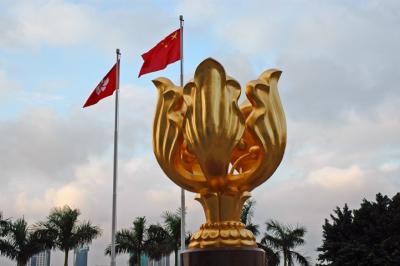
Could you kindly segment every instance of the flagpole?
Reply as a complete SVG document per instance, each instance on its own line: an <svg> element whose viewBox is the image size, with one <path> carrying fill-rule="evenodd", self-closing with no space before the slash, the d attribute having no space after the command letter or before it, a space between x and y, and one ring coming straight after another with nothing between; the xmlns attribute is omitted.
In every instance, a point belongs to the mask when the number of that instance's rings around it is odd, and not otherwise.
<svg viewBox="0 0 400 266"><path fill-rule="evenodd" d="M182 187L181 190L181 251L182 253L185 249L185 191ZM183 26L184 20L182 15L181 14L179 18L180 20L180 53L181 57L180 64L180 85L183 89L183 82L184 84L183 77L183 65L184 61L183 38Z"/></svg>
<svg viewBox="0 0 400 266"><path fill-rule="evenodd" d="M116 65L117 63L116 72L116 82L115 105L115 110L114 145L114 152L113 175L113 186L112 219L112 230L111 253L111 261L110 266L116 266L115 255L115 244L116 224L117 220L116 216L117 186L118 152L118 135L119 101L119 88L120 66L120 50L116 48Z"/></svg>

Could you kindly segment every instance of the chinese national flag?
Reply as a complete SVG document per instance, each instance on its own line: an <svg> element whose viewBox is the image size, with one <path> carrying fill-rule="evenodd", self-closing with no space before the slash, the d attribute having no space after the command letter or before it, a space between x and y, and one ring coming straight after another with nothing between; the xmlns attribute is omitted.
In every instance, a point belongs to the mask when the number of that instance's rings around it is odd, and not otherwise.
<svg viewBox="0 0 400 266"><path fill-rule="evenodd" d="M150 50L142 55L144 62L140 71L139 77L144 74L164 69L168 64L173 63L181 59L180 50L180 28L166 37L154 47Z"/></svg>
<svg viewBox="0 0 400 266"><path fill-rule="evenodd" d="M97 86L87 100L83 107L84 108L95 104L100 101L100 100L113 94L113 93L116 89L116 72L117 64L115 64L102 80Z"/></svg>

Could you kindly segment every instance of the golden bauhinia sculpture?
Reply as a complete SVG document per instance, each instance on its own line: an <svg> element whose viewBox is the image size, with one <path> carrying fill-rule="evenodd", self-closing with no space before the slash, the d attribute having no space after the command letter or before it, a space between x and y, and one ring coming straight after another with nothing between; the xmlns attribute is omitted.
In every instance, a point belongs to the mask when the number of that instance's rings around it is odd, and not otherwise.
<svg viewBox="0 0 400 266"><path fill-rule="evenodd" d="M159 92L153 128L153 149L159 164L165 173L171 180L184 189L197 193L196 199L201 203L204 209L206 220L198 232L194 233L188 248L224 247L256 247L256 239L239 219L244 202L250 197L250 191L264 182L273 174L282 160L286 144L286 122L277 87L281 71L273 69L263 72L257 80L250 81L246 87L246 95L249 101L239 107L237 102L241 92L240 83L225 74L223 66L214 59L208 58L197 67L193 80L187 83L183 88L175 85L167 78L159 78L153 81Z"/></svg>

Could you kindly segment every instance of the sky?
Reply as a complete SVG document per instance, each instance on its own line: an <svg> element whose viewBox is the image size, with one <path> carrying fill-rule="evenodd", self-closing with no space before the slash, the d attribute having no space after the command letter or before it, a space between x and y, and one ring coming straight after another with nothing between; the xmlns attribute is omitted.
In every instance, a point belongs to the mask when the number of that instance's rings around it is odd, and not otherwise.
<svg viewBox="0 0 400 266"><path fill-rule="evenodd" d="M177 83L179 79L179 63L172 64L165 70L137 78L142 62L140 55L179 27L179 14L185 18L184 43L184 81L191 79L197 65L207 57L213 57L244 87L248 81L255 79L269 67L283 70L278 86L287 121L288 139L284 160L272 178L251 193L256 203L254 220L265 232L265 222L271 218L292 225L301 225L307 228L306 243L300 250L315 262L322 237L322 225L336 206L358 208L363 198L371 200L380 192L391 197L400 190L400 118L398 108L400 104L399 78L400 74L400 1L289 0L213 1L209 0L159 1L113 1L99 0L77 1L57 0L49 1L1 0L0 8L0 209L4 217L25 218L32 224L44 220L52 208L67 205L81 210L81 220L89 220L102 228L102 236L91 243L89 254L89 265L109 265L109 258L103 255L105 247L110 243L111 219L114 97L110 97L89 108L82 109L83 104L94 88L115 62L115 48L121 48L120 137L118 195L118 229L131 227L134 217L145 216L149 224L162 222L161 214L165 211L175 211L180 205L180 189L163 174L156 161L151 148L152 124L157 94L151 80L161 76L167 77ZM202 208L194 199L194 193L186 193L188 231L195 232L204 220ZM62 253L52 252L52 266L62 265ZM0 265L11 266L14 262L0 256ZM117 265L126 265L127 255L120 255Z"/></svg>

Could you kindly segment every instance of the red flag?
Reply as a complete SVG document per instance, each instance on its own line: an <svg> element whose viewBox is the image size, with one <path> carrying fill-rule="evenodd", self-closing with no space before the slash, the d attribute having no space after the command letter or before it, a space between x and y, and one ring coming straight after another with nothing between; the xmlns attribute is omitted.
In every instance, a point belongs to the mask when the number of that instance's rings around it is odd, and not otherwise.
<svg viewBox="0 0 400 266"><path fill-rule="evenodd" d="M180 28L166 37L154 47L150 50L142 55L144 62L140 71L139 77L144 74L164 69L168 64L173 63L181 59L180 50Z"/></svg>
<svg viewBox="0 0 400 266"><path fill-rule="evenodd" d="M84 108L95 104L100 101L100 100L113 94L113 93L116 89L116 72L117 64L115 64L102 80L97 86L87 100L83 107Z"/></svg>

